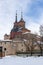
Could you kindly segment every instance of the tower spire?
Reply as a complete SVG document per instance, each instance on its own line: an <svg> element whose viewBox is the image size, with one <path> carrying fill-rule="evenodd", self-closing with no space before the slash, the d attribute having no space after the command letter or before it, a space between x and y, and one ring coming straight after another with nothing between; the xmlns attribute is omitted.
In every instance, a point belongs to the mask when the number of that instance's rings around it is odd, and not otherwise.
<svg viewBox="0 0 43 65"><path fill-rule="evenodd" d="M23 12L21 10L21 20L23 20Z"/></svg>
<svg viewBox="0 0 43 65"><path fill-rule="evenodd" d="M17 11L16 9L16 14L15 21L17 24Z"/></svg>

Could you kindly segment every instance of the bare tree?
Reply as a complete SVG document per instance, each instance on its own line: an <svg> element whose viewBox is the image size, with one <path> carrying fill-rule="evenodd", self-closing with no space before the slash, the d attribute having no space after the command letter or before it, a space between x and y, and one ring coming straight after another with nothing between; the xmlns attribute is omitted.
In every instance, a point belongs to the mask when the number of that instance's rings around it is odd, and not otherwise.
<svg viewBox="0 0 43 65"><path fill-rule="evenodd" d="M38 35L34 34L31 34L30 37L32 38L30 38L32 42L31 48L31 52L30 50L31 53L31 57L32 56L34 47L34 43L36 42L36 36Z"/></svg>
<svg viewBox="0 0 43 65"><path fill-rule="evenodd" d="M38 40L38 36L35 34L34 33L31 37L32 42L31 49L31 57L34 51L35 54L34 50L34 46L35 42L37 46L38 45L40 49L40 54L42 57L42 51L41 42L39 45ZM38 52L39 52L39 51L38 50ZM36 53L37 53L37 52L36 51Z"/></svg>
<svg viewBox="0 0 43 65"><path fill-rule="evenodd" d="M43 36L43 25L40 25L40 35Z"/></svg>
<svg viewBox="0 0 43 65"><path fill-rule="evenodd" d="M43 42L43 25L40 25L40 43L41 55L42 57L42 51L41 42Z"/></svg>

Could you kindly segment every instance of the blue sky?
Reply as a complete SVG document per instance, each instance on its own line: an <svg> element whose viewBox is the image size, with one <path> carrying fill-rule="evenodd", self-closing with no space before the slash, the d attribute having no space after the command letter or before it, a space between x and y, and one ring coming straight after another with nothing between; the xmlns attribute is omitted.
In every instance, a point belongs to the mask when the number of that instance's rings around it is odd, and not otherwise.
<svg viewBox="0 0 43 65"><path fill-rule="evenodd" d="M34 33L35 32L39 33L39 28L40 24L43 24L43 0L0 0L0 39L3 39L3 37L5 33L9 34L11 29L12 29L13 25L13 24L15 21L15 14L17 9L18 17L18 22L20 20L21 14L21 8L23 12L23 17L26 22L26 27L32 31ZM37 31L36 32L36 30L37 30Z"/></svg>

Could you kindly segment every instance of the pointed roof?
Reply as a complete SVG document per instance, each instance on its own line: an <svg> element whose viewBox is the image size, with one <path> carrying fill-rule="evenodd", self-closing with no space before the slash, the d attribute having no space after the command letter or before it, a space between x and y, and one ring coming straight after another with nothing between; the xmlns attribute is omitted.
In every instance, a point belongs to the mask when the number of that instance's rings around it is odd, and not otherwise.
<svg viewBox="0 0 43 65"><path fill-rule="evenodd" d="M17 9L16 11L15 21L17 24Z"/></svg>
<svg viewBox="0 0 43 65"><path fill-rule="evenodd" d="M23 20L23 12L21 10L21 20Z"/></svg>
<svg viewBox="0 0 43 65"><path fill-rule="evenodd" d="M21 10L21 18L19 22L25 22L23 19L23 12Z"/></svg>

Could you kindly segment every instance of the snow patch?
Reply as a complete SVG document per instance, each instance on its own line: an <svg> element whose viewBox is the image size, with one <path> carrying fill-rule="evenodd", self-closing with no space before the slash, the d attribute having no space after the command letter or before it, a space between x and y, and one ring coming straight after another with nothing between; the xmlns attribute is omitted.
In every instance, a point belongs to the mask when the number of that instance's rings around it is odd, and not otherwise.
<svg viewBox="0 0 43 65"><path fill-rule="evenodd" d="M14 56L5 56L7 57L2 57L4 58L0 59L0 65L38 65L36 64L40 65L43 65L43 57L33 57L35 56L28 57L22 58L24 57Z"/></svg>

